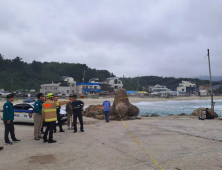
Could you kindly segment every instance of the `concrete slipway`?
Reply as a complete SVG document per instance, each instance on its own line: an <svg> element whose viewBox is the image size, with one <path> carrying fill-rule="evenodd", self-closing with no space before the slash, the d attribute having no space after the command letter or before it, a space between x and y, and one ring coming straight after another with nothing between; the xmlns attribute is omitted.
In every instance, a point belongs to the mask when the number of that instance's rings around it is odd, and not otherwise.
<svg viewBox="0 0 222 170"><path fill-rule="evenodd" d="M23 141L9 146L5 146L4 150L0 152L0 170L6 170L13 169L30 170L34 169L39 170L69 170L73 169L80 170L104 170L108 169L123 170L127 169L132 170L156 170L158 168L150 158L146 155L132 138L120 121L112 121L109 123L89 118L84 118L85 126L85 133L78 133L74 134L70 131L64 125L65 133L55 133L53 138L59 141L55 144L45 144L41 141L33 141L33 125L15 124L16 136ZM199 121L196 117L188 116L181 117L175 116L169 116L165 117L145 118L141 120L125 121L128 127L140 143L159 164L165 170L218 170L222 169L222 121L218 120L209 120ZM3 138L4 126L2 122L0 124L0 146L3 145L4 140Z"/></svg>

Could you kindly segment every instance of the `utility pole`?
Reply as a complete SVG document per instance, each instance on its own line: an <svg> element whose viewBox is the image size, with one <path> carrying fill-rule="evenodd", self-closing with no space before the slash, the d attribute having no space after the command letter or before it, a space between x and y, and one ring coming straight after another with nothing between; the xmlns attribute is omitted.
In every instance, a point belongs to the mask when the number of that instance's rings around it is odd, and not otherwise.
<svg viewBox="0 0 222 170"><path fill-rule="evenodd" d="M213 96L213 92L212 88L213 90L212 85L211 71L210 58L209 49L207 49L208 53L208 57L209 69L210 82L211 90L211 108L213 112L214 115L214 107Z"/></svg>
<svg viewBox="0 0 222 170"><path fill-rule="evenodd" d="M139 90L139 75L138 77L138 92Z"/></svg>
<svg viewBox="0 0 222 170"><path fill-rule="evenodd" d="M84 85L85 73L85 68L83 74L83 80L82 78L83 82L83 86L82 91L84 95Z"/></svg>

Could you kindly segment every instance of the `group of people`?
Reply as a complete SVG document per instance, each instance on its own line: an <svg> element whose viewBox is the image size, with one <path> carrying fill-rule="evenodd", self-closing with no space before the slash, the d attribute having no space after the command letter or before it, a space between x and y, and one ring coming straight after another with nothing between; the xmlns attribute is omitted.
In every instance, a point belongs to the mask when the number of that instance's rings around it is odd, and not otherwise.
<svg viewBox="0 0 222 170"><path fill-rule="evenodd" d="M66 104L66 110L68 119L67 122L68 128L69 130L73 128L75 134L77 131L77 118L79 119L80 125L80 132L84 132L83 124L82 113L84 106L84 102L77 100L77 95L74 94L69 96L69 101L58 101L58 95L54 95L53 93L48 93L46 97L41 93L37 94L38 100L35 101L34 106L34 113L33 117L34 121L34 140L39 140L43 137L43 142L54 143L57 141L53 139L53 133L57 132L56 126L56 122L58 122L59 132L65 132L62 127L62 123L60 113L61 106ZM7 96L7 100L3 107L3 120L5 127L5 134L4 138L5 140L5 144L12 145L13 142L21 142L15 136L15 130L13 120L14 122L14 109L13 105L14 99L14 95L11 94ZM41 128L46 127L45 131L43 136L41 136ZM8 138L10 132L12 143ZM4 149L0 146L0 150ZM72 127L70 129L70 123ZM44 99L47 98L47 100Z"/></svg>
<svg viewBox="0 0 222 170"><path fill-rule="evenodd" d="M84 133L83 124L82 113L84 106L84 102L80 101L82 100L77 100L77 95L70 95L69 97L69 101L58 101L58 96L53 94L54 93L48 93L47 95L47 99L45 102L45 98L44 94L40 93L39 95L38 93L38 100L35 102L34 107L34 140L40 140L42 137L44 143L48 142L49 143L55 143L56 141L57 140L53 140L53 132L55 133L57 132L56 125L56 121L58 122L59 130L59 132L65 132L62 127L62 123L60 115L60 112L61 106L66 104L67 114L68 118L67 122L68 126L68 129L72 129L70 127L71 118L73 117L74 134L75 133L77 132L77 126L76 122L78 117L80 124L80 131ZM43 136L41 136L41 130L42 126L46 126L46 129Z"/></svg>

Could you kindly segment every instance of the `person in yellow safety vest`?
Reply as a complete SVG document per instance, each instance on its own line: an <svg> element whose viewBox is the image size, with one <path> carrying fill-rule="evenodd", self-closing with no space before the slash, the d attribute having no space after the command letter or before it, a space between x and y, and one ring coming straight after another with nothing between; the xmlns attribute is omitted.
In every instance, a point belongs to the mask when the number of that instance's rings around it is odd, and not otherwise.
<svg viewBox="0 0 222 170"><path fill-rule="evenodd" d="M52 93L48 93L47 95L47 99L45 103L43 104L42 113L43 119L45 122L47 127L44 134L43 138L43 142L46 143L46 142L50 143L54 143L57 141L53 140L53 130L57 120L57 106L55 101L54 100L54 94ZM60 106L68 103L70 101L60 101L59 104ZM47 140L48 132L49 134L49 140Z"/></svg>

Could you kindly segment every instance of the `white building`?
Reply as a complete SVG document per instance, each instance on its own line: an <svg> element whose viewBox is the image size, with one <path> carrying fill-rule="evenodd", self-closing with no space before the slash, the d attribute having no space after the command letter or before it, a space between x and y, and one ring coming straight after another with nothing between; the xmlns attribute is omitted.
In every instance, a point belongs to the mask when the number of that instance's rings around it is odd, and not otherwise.
<svg viewBox="0 0 222 170"><path fill-rule="evenodd" d="M116 90L122 88L123 88L123 86L122 82L119 78L115 77L109 77L111 78L107 78L106 81L107 84L111 85L112 89L113 87L115 91Z"/></svg>
<svg viewBox="0 0 222 170"><path fill-rule="evenodd" d="M208 90L199 90L200 96L207 96L208 94Z"/></svg>
<svg viewBox="0 0 222 170"><path fill-rule="evenodd" d="M52 93L58 93L59 84L57 84L51 83L53 84L45 84L41 85L40 93L45 93L43 94Z"/></svg>
<svg viewBox="0 0 222 170"><path fill-rule="evenodd" d="M153 95L164 97L175 96L177 96L177 91L162 91L160 92L154 92L150 94Z"/></svg>
<svg viewBox="0 0 222 170"><path fill-rule="evenodd" d="M166 87L167 86L162 86L158 84L154 86L150 86L149 88L149 92L164 92L169 91L171 90Z"/></svg>
<svg viewBox="0 0 222 170"><path fill-rule="evenodd" d="M74 78L66 76L63 76L61 81L58 83L45 84L41 85L41 87L40 92L45 94L50 93L56 93L60 95L64 95L69 96L67 95L72 94L77 92L76 89L76 81L75 83Z"/></svg>
<svg viewBox="0 0 222 170"><path fill-rule="evenodd" d="M179 87L177 87L177 92L178 92L191 93L189 94L195 93L196 89L196 85L192 83L189 81L181 81L183 82L179 84Z"/></svg>
<svg viewBox="0 0 222 170"><path fill-rule="evenodd" d="M77 93L82 93L84 90L84 93L93 93L91 94L95 93L99 93L101 92L101 88L99 84L100 83L89 83L77 82L76 85L76 89Z"/></svg>

